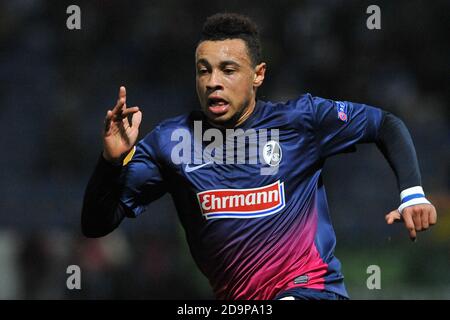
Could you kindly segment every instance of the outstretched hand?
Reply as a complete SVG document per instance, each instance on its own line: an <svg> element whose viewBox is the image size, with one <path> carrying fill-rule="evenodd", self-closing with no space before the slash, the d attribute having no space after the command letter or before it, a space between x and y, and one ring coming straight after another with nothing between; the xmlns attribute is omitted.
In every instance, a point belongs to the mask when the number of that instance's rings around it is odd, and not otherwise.
<svg viewBox="0 0 450 320"><path fill-rule="evenodd" d="M385 217L387 224L392 224L395 222L399 222L403 221L407 229L408 229L411 240L415 241L417 237L417 232L424 231L435 224L437 220L437 215L436 210L434 206L430 204L419 204L410 206L403 209L402 214L397 210L392 211L388 214Z"/></svg>
<svg viewBox="0 0 450 320"><path fill-rule="evenodd" d="M116 104L112 110L108 110L106 115L103 136L103 142L104 146L103 157L110 162L115 162L120 161L123 156L129 152L136 142L138 137L139 128L142 118L142 114L137 106L129 108L126 105L126 88L122 85L119 90L119 96ZM131 114L131 124L128 118Z"/></svg>

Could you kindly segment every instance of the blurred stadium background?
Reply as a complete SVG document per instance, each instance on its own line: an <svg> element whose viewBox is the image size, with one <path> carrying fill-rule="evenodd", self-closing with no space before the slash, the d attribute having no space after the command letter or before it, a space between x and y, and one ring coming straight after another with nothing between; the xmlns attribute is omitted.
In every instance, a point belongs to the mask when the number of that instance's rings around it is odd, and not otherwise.
<svg viewBox="0 0 450 320"><path fill-rule="evenodd" d="M190 256L170 198L166 197L150 206L146 214L136 219L128 219L110 236L97 240L84 238L80 231L80 213L84 189L101 149L101 127L106 110L114 104L119 85L127 85L129 105L140 105L144 115L141 136L163 119L197 108L194 81L194 50L202 23L208 15L221 11L248 13L260 26L265 60L268 64L267 79L258 96L264 100L287 100L305 92L324 97L361 102L382 107L401 117L409 128L414 139L422 171L424 189L437 208L439 224L429 232L419 235L418 243L411 243L402 225L385 226L384 215L398 205L398 193L394 175L375 146L361 145L357 153L338 156L328 161L324 173L337 239L336 255L341 259L349 293L354 299L450 299L450 156L449 55L448 26L450 6L448 1L293 1L281 0L274 2L252 1L69 1L18 0L0 2L0 119L4 129L1 138L2 155L0 159L0 299L192 299L213 297L207 281L197 270ZM80 5L82 15L82 30L70 32L66 27L66 7L71 4ZM66 290L66 267L74 263L82 268L82 290ZM371 31L366 28L366 9L371 3L381 6L382 30ZM367 290L368 265L378 265L381 269L381 290Z"/></svg>

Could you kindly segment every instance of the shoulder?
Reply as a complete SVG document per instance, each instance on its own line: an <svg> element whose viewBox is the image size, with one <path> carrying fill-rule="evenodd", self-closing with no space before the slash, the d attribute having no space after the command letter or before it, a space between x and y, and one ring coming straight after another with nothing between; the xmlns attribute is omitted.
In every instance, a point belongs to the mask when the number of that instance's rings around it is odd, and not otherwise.
<svg viewBox="0 0 450 320"><path fill-rule="evenodd" d="M276 102L268 101L266 102L260 101L259 105L261 116L262 118L270 121L274 121L279 124L297 127L304 127L301 122L311 120L314 109L315 99L310 93L304 93L292 99L282 102Z"/></svg>
<svg viewBox="0 0 450 320"><path fill-rule="evenodd" d="M172 141L171 139L174 133L178 130L190 130L191 124L195 117L198 117L198 112L194 111L193 112L181 115L166 119L157 124L156 126L139 141L138 146L142 148L144 152L147 151L160 154L165 152L163 151L168 148Z"/></svg>
<svg viewBox="0 0 450 320"><path fill-rule="evenodd" d="M198 114L194 110L193 112L181 115L166 119L158 123L154 128L154 129L147 134L144 139L149 139L158 136L163 140L166 138L170 139L170 137L173 131L179 129L189 129L194 118Z"/></svg>
<svg viewBox="0 0 450 320"><path fill-rule="evenodd" d="M311 112L312 108L316 104L318 99L321 100L326 100L321 98L312 96L310 93L304 93L292 99L288 100L284 102L273 102L271 101L263 102L262 105L263 112L270 113L286 113L290 114L295 113L306 113Z"/></svg>
<svg viewBox="0 0 450 320"><path fill-rule="evenodd" d="M165 134L177 129L188 129L193 120L197 114L197 112L193 111L193 112L166 119L162 121L157 125L153 131L158 131L159 133L163 133Z"/></svg>

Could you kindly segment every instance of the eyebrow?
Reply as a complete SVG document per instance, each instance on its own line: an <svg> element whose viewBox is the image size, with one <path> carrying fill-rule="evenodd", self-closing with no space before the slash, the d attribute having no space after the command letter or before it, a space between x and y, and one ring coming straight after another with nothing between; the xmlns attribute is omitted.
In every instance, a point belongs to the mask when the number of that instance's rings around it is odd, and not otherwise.
<svg viewBox="0 0 450 320"><path fill-rule="evenodd" d="M240 64L234 61L230 60L225 60L227 61L223 61L220 63L220 67L222 67L222 68L228 65L232 65L238 67L240 67Z"/></svg>
<svg viewBox="0 0 450 320"><path fill-rule="evenodd" d="M238 63L234 61L230 60L226 60L221 62L220 62L219 66L222 68L226 66L231 65L238 67L242 66ZM211 66L211 65L206 59L202 58L197 61L197 65L199 64L203 64L207 66Z"/></svg>
<svg viewBox="0 0 450 320"><path fill-rule="evenodd" d="M203 59L199 59L196 63L197 65L199 64L203 64L207 66L210 66L210 64L206 59L202 58Z"/></svg>

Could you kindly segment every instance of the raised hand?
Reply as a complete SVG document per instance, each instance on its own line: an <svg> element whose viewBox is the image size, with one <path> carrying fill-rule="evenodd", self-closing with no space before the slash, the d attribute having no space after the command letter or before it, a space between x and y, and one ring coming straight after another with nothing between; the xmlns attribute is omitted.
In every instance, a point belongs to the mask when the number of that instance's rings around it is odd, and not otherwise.
<svg viewBox="0 0 450 320"><path fill-rule="evenodd" d="M104 144L103 156L107 161L114 162L119 162L132 149L138 138L139 126L142 119L142 114L137 106L129 108L126 105L126 88L122 85L119 90L119 96L116 104L112 110L108 110L106 115L103 136L103 146ZM131 114L131 124L128 118Z"/></svg>

